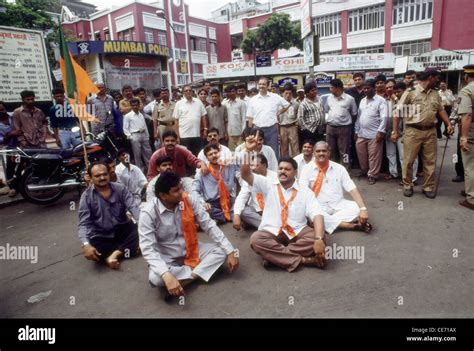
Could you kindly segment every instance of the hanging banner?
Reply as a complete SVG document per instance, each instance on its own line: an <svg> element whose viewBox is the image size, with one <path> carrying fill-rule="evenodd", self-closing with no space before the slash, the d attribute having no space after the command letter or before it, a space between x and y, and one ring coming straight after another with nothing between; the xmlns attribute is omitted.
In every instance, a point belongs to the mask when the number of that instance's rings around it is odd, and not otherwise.
<svg viewBox="0 0 474 351"><path fill-rule="evenodd" d="M320 57L320 65L314 67L315 71L328 71L351 70L362 70L385 69L393 69L395 65L395 55L392 53L378 53L374 54L357 54L339 55L331 56L333 55L323 56Z"/></svg>
<svg viewBox="0 0 474 351"><path fill-rule="evenodd" d="M301 18L301 39L303 39L307 36L312 32L312 13L311 15L312 0L301 0L300 2Z"/></svg>

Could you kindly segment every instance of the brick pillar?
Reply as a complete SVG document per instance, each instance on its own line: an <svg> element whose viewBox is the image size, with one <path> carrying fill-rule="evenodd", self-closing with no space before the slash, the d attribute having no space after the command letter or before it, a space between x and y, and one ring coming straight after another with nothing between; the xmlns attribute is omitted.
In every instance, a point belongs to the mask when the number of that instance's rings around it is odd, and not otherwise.
<svg viewBox="0 0 474 351"><path fill-rule="evenodd" d="M342 54L348 54L347 43L348 23L348 12L347 10L341 12L341 32L342 50Z"/></svg>
<svg viewBox="0 0 474 351"><path fill-rule="evenodd" d="M442 23L442 19L444 0L438 0L433 2L433 20L432 29L431 50L439 49L440 45L441 37ZM451 24L454 25L456 24Z"/></svg>
<svg viewBox="0 0 474 351"><path fill-rule="evenodd" d="M391 33L393 14L393 0L386 0L385 7L385 11L384 26L385 30L384 51L385 53L389 53L392 51L391 46Z"/></svg>

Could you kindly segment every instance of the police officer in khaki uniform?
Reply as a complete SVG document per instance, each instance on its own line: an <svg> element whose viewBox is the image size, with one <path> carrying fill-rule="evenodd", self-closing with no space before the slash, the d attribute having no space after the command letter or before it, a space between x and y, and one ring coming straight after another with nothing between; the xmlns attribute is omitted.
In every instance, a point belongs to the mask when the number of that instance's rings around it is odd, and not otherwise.
<svg viewBox="0 0 474 351"><path fill-rule="evenodd" d="M474 120L472 116L474 112L474 65L470 65L464 66L464 78L468 85L462 89L459 95L460 99L461 99L458 108L458 114L461 118L460 125L460 145L462 153L462 158L464 166L465 184L465 188L466 198L458 203L474 211Z"/></svg>
<svg viewBox="0 0 474 351"><path fill-rule="evenodd" d="M162 137L163 133L167 130L172 130L177 131L177 126L176 121L173 117L173 113L175 106L175 102L170 99L169 92L168 88L161 88L160 95L161 102L154 108L152 115L153 124L154 128L154 136L155 140L159 139L162 144Z"/></svg>
<svg viewBox="0 0 474 351"><path fill-rule="evenodd" d="M437 156L437 137L436 130L437 112L447 127L449 136L454 133L454 129L444 108L441 102L441 98L435 88L439 82L439 78L440 72L434 69L428 69L418 75L419 83L415 88L400 99L399 108L395 113L391 138L393 142L397 142L398 136L397 132L400 118L405 118L404 147L404 156L402 169L404 192L404 196L411 197L413 194L413 163L421 150L421 159L423 164L424 182L422 188L426 197L433 199L436 197L434 189L435 185L435 171Z"/></svg>

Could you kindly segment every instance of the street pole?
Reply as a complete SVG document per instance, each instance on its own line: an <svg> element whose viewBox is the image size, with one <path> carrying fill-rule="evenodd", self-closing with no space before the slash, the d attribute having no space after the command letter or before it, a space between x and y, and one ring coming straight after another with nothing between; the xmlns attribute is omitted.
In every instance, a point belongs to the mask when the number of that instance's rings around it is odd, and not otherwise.
<svg viewBox="0 0 474 351"><path fill-rule="evenodd" d="M257 87L257 80L256 67L257 63L256 54L256 46L254 41L252 45L253 49L253 57L254 75L254 79L255 87Z"/></svg>

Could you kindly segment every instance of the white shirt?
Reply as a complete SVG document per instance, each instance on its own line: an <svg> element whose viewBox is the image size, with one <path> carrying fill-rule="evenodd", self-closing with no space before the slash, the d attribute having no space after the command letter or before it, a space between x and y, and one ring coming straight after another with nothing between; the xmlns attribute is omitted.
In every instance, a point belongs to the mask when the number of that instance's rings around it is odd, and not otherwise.
<svg viewBox="0 0 474 351"><path fill-rule="evenodd" d="M375 139L378 132L385 133L388 121L388 109L386 100L380 96L376 95L371 99L368 99L368 97L364 97L361 101L359 106L358 115L355 125L355 134L362 138L371 139Z"/></svg>
<svg viewBox="0 0 474 351"><path fill-rule="evenodd" d="M308 164L315 161L314 157L313 155L312 159L308 162L305 161L303 153L302 153L292 158L296 161L298 165L298 178L300 178L303 168Z"/></svg>
<svg viewBox="0 0 474 351"><path fill-rule="evenodd" d="M325 174L320 192L317 198L319 202L323 207L335 205L344 199L343 191L350 192L356 188L347 171L343 166L337 163L330 161L329 167ZM304 167L301 176L299 180L300 186L305 187L312 188L319 172L318 166L313 162Z"/></svg>
<svg viewBox="0 0 474 351"><path fill-rule="evenodd" d="M143 110L145 114L149 115L151 116L155 107L156 106L157 106L161 103L157 102L159 101L153 100L145 106Z"/></svg>
<svg viewBox="0 0 474 351"><path fill-rule="evenodd" d="M135 199L138 199L138 206L141 201L141 193L144 187L147 183L147 179L141 170L136 166L130 163L130 170L123 164L121 163L116 166L116 173L119 180L122 184L126 186Z"/></svg>
<svg viewBox="0 0 474 351"><path fill-rule="evenodd" d="M279 198L277 187L281 187L282 193L286 203L291 196L293 188L297 190L297 195L288 207L288 215L287 224L292 227L297 235L303 228L307 226L307 220L313 221L315 216L323 214L322 210L312 191L306 187L300 186L296 180L292 186L286 190L282 187L278 180L272 180L262 176L254 174L253 179L253 191L262 193L265 201L265 207L262 216L262 220L258 230L269 232L277 236L281 227L281 213L282 209ZM293 237L284 230L283 231L290 240Z"/></svg>
<svg viewBox="0 0 474 351"><path fill-rule="evenodd" d="M235 201L234 206L234 214L240 216L246 206L251 208L257 212L264 210L259 206L256 196L257 192L253 191L253 187L249 185L246 181L242 180L241 183L241 189ZM278 177L276 172L267 169L266 179L267 178L273 181L278 181Z"/></svg>
<svg viewBox="0 0 474 351"><path fill-rule="evenodd" d="M237 97L237 100L239 100L245 103L246 110L248 108L248 104L250 100L250 97L246 96L245 95L244 99L242 99L239 97Z"/></svg>
<svg viewBox="0 0 474 351"><path fill-rule="evenodd" d="M287 101L280 96L276 94L268 92L264 97L260 93L250 99L248 104L247 115L248 118L253 119L253 124L260 128L269 127L274 125L278 123L277 113L280 109L285 108L290 105Z"/></svg>
<svg viewBox="0 0 474 351"><path fill-rule="evenodd" d="M193 97L190 103L187 99L182 99L177 102L176 103L173 113L173 117L178 120L179 126L179 136L183 138L200 137L200 132L201 118L207 114L206 110L204 106L201 101Z"/></svg>
<svg viewBox="0 0 474 351"><path fill-rule="evenodd" d="M224 145L220 144L220 156L219 160L222 161L228 160L228 159L232 158L233 155L229 148ZM199 153L197 157L199 159L207 164L209 163L208 160L204 154L204 149L202 149Z"/></svg>
<svg viewBox="0 0 474 351"><path fill-rule="evenodd" d="M240 136L245 128L246 124L246 103L239 99L231 100L226 98L222 103L227 109L228 119L227 130L229 136Z"/></svg>
<svg viewBox="0 0 474 351"><path fill-rule="evenodd" d="M262 145L262 148L260 152L267 158L268 164L268 169L273 171L277 171L278 169L278 163L274 150L270 147L266 145ZM242 144L236 147L235 152L242 152L245 146L245 143Z"/></svg>
<svg viewBox="0 0 474 351"><path fill-rule="evenodd" d="M134 133L145 133L148 137L148 131L145 120L144 116L141 112L136 113L132 110L124 116L123 125L124 135L130 136Z"/></svg>

